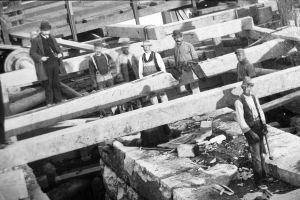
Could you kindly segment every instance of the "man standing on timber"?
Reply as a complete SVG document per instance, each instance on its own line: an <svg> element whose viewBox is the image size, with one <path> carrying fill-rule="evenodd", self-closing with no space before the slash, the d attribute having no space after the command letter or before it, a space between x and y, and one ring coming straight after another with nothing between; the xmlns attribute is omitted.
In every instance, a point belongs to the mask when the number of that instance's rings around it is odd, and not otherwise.
<svg viewBox="0 0 300 200"><path fill-rule="evenodd" d="M266 153L263 140L264 135L268 133L266 123L265 116L260 104L258 98L253 95L251 91L254 84L250 77L246 76L243 81L241 86L243 90L243 94L239 98L239 99L235 101L236 117L239 124L246 138L249 145L252 158L253 167L254 171L254 177L255 183L259 186L262 182L263 178L266 176L264 168L265 166L264 154Z"/></svg>
<svg viewBox="0 0 300 200"><path fill-rule="evenodd" d="M197 79L196 75L193 72L191 68L188 64L188 61L194 61L198 62L199 59L197 54L193 45L187 42L183 41L183 37L182 33L178 30L174 30L172 35L176 43L176 45L174 49L174 53L175 65L180 75L179 81L182 82L191 82L190 84L186 86L186 89L190 92L194 93L198 93L200 92L198 82L196 81Z"/></svg>
<svg viewBox="0 0 300 200"><path fill-rule="evenodd" d="M245 53L244 49L240 49L242 48L238 49L235 52L238 61L237 68L237 79L238 81L242 81L243 80L245 76L254 77L256 76L256 73L254 67L248 60L245 55Z"/></svg>
<svg viewBox="0 0 300 200"><path fill-rule="evenodd" d="M46 21L42 21L40 25L40 34L36 37L31 40L30 56L34 59L37 76L39 81L44 81L44 84L46 96L46 102L48 106L53 105L55 102L58 103L62 101L62 97L60 88L59 73L60 68L62 64L62 59L63 55L61 50L55 38L50 34L51 30L51 25Z"/></svg>
<svg viewBox="0 0 300 200"><path fill-rule="evenodd" d="M114 63L111 57L107 54L103 53L103 49L104 45L103 44L99 42L94 44L94 54L90 57L89 64L89 71L92 83L93 89L96 90L102 90L108 87L109 87L113 86L114 82L113 83L112 67Z"/></svg>
<svg viewBox="0 0 300 200"><path fill-rule="evenodd" d="M159 53L157 53L151 50L151 47L152 45L150 41L144 41L142 46L144 50L144 52L140 58L139 61L139 78L142 78L149 75L153 74L160 71L165 72L166 72L166 69L163 61ZM162 102L169 101L165 92L159 94L160 98ZM156 96L150 96L151 103L153 104L157 104L158 102L158 100Z"/></svg>
<svg viewBox="0 0 300 200"><path fill-rule="evenodd" d="M118 57L116 63L117 75L125 82L129 82L137 79L138 75L138 61L134 55L129 52L129 44L126 42L125 42L121 45L123 45L121 48L121 52Z"/></svg>

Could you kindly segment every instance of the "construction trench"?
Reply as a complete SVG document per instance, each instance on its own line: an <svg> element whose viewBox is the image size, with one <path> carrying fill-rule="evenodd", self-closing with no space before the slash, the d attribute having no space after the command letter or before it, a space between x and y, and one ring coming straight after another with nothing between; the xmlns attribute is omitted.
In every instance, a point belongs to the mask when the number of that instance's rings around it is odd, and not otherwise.
<svg viewBox="0 0 300 200"><path fill-rule="evenodd" d="M105 1L72 1L74 12L70 14L70 1L33 1L11 5L3 3L0 13L6 21L1 20L3 44L0 44L2 65L0 77L6 114L5 125L6 136L12 144L0 150L0 199L69 200L155 200L238 199L251 200L263 195L263 191L256 188L253 181L253 173L249 147L235 118L234 101L241 93L241 83L237 82L236 67L238 62L233 51L243 47L249 62L254 63L257 76L254 80L253 92L258 96L266 115L269 133L269 143L273 160L266 154L266 168L268 176L268 189L273 195L271 200L300 200L300 111L299 100L300 74L298 14L299 8L294 4L294 25L286 24L286 13L282 7L284 1L267 0L261 1L240 0L236 1L135 1L131 2ZM161 54L168 73L160 73L127 83L116 83L113 87L100 91L93 91L88 71L88 60L97 41L106 42L105 52L115 60L120 52L122 40L130 41L130 50L138 59L143 53L141 45L146 38L152 41L152 49ZM49 20L53 25L53 32L64 51L64 68L60 77L62 94L69 100L50 107L45 107L45 93L37 79L33 62L29 55L30 38L29 33L37 28L41 18L52 16ZM199 83L200 93L190 95L183 87L186 83L179 83L172 75L174 67L173 49L175 44L171 32L179 28L183 33L184 40L193 44L199 57L199 63L194 63L193 70L198 72L195 81ZM99 118L101 109L115 108L128 102L132 103L128 111ZM169 101L150 106L146 96L165 91ZM146 17L157 12L163 24L156 25L142 24ZM135 100L144 98L144 104L141 109L134 104ZM139 25L115 24L132 19ZM101 15L98 8L113 10ZM8 34L5 38L5 28ZM223 190L226 185L229 189Z"/></svg>

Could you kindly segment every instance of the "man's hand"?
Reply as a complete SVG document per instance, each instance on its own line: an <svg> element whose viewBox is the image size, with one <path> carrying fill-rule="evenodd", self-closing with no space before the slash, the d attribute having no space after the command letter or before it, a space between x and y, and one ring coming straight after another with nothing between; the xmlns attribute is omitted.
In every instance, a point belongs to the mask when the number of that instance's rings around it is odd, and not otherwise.
<svg viewBox="0 0 300 200"><path fill-rule="evenodd" d="M48 57L41 57L41 61L43 61L43 62L48 60L50 58Z"/></svg>
<svg viewBox="0 0 300 200"><path fill-rule="evenodd" d="M263 124L263 134L265 135L269 134L268 133L267 125L265 124Z"/></svg>
<svg viewBox="0 0 300 200"><path fill-rule="evenodd" d="M60 54L57 54L57 58L62 58L63 57L62 53L58 53Z"/></svg>
<svg viewBox="0 0 300 200"><path fill-rule="evenodd" d="M251 130L250 130L244 134L246 135L245 136L249 144L252 145L258 143L260 140L259 136L254 132Z"/></svg>

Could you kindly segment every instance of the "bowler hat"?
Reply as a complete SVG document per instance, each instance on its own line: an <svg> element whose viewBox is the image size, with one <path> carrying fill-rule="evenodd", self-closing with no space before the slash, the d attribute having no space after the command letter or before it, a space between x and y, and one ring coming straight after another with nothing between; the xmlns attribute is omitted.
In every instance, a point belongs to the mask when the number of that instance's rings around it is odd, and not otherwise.
<svg viewBox="0 0 300 200"><path fill-rule="evenodd" d="M141 44L142 47L147 46L152 46L151 42L149 40L145 40L147 41L144 41L142 45Z"/></svg>
<svg viewBox="0 0 300 200"><path fill-rule="evenodd" d="M45 31L52 29L51 28L51 26L49 22L47 21L42 21L40 25L40 30Z"/></svg>
<svg viewBox="0 0 300 200"><path fill-rule="evenodd" d="M180 30L174 30L172 34L173 37L182 37L182 34Z"/></svg>
<svg viewBox="0 0 300 200"><path fill-rule="evenodd" d="M95 44L94 42L94 47L104 47L106 46L102 43L104 42L96 42Z"/></svg>
<svg viewBox="0 0 300 200"><path fill-rule="evenodd" d="M242 83L241 87L254 86L254 83L253 83L251 78L249 76L245 76Z"/></svg>

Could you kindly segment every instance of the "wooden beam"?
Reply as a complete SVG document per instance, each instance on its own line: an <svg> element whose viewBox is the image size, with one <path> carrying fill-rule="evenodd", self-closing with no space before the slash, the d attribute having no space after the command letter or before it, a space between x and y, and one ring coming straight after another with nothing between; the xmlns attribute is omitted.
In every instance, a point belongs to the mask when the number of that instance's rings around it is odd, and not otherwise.
<svg viewBox="0 0 300 200"><path fill-rule="evenodd" d="M9 30L8 32L7 22L5 20L3 10L3 2L0 2L0 22L1 30L3 38L5 44L11 44L9 36Z"/></svg>
<svg viewBox="0 0 300 200"><path fill-rule="evenodd" d="M182 31L188 31L188 30L201 28L224 22L229 21L236 19L236 17L232 15L227 15L233 13L233 10L224 12L216 13L209 15L202 16L181 21L167 24L160 26L142 25L138 26L134 25L111 25L105 26L105 31L107 36L114 37L124 37L141 39L146 40L145 35L149 39L155 40L162 39L167 36L172 34L173 30L178 29ZM244 30L249 30L246 28L245 26ZM223 19L222 16L227 16Z"/></svg>
<svg viewBox="0 0 300 200"><path fill-rule="evenodd" d="M234 102L242 92L241 86L241 82L202 92L198 94L192 95L167 102L143 108L133 111L97 120L87 124L65 129L60 131L52 132L51 134L43 135L32 138L19 141L11 145L0 151L0 170L27 163L82 148L110 139L132 134L137 132L173 122L197 115L202 114L226 107L233 106ZM285 91L295 88L300 87L300 66L298 66L264 76L258 77L253 79L254 84L253 91L259 98Z"/></svg>
<svg viewBox="0 0 300 200"><path fill-rule="evenodd" d="M77 34L76 26L75 24L74 17L74 13L72 3L73 2L69 0L65 0L67 12L68 20L69 18L69 23L71 31L73 38L74 41L78 41Z"/></svg>
<svg viewBox="0 0 300 200"><path fill-rule="evenodd" d="M130 4L132 8L134 16L135 22L136 20L136 25L139 25L140 23L139 17L139 13L137 5L137 0L130 0Z"/></svg>
<svg viewBox="0 0 300 200"><path fill-rule="evenodd" d="M292 42L280 39L275 39L277 40L272 40L259 45L255 46L245 49L246 56L250 63L257 63L266 60L279 57L288 53L294 46ZM238 62L234 53L230 53L222 56L207 60L199 62L198 65L202 70L206 77L211 77L225 72L236 68Z"/></svg>
<svg viewBox="0 0 300 200"><path fill-rule="evenodd" d="M102 91L62 103L55 106L28 112L10 117L5 120L5 127L7 136L12 136L17 135L40 128L52 125L58 122L78 117L90 113L94 112L102 108L112 107L149 94L151 92L155 92L162 91L175 86L179 83L173 78L171 74L165 73L160 74L151 76L118 86Z"/></svg>
<svg viewBox="0 0 300 200"><path fill-rule="evenodd" d="M294 92L279 98L272 101L266 103L262 105L262 108L265 112L273 109L284 105L291 102L297 98L299 98L300 96L300 91L295 91L297 92Z"/></svg>
<svg viewBox="0 0 300 200"><path fill-rule="evenodd" d="M62 46L74 49L82 50L90 52L93 52L94 48L94 46L89 44L77 42L75 41L71 41L59 38L56 39L59 45L60 44Z"/></svg>
<svg viewBox="0 0 300 200"><path fill-rule="evenodd" d="M34 82L38 81L37 78L34 67L31 69L23 69L10 72L5 72L7 73L0 74L0 80L5 84L7 88L15 86L27 86L32 84L32 82Z"/></svg>

